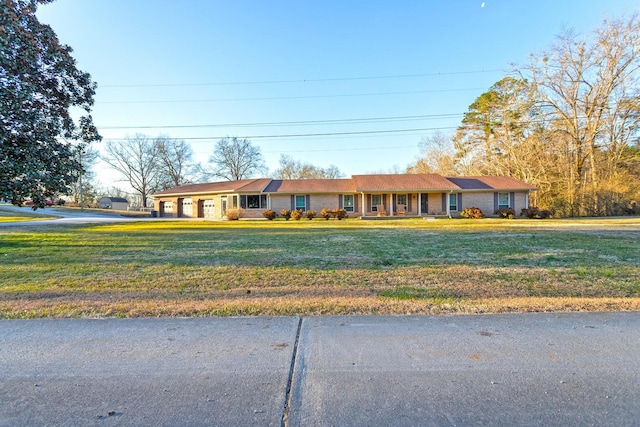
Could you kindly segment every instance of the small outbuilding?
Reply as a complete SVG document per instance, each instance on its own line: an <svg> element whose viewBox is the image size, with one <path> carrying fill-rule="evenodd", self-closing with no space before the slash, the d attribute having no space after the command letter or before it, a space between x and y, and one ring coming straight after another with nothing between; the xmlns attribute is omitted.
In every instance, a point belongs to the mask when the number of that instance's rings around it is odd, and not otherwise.
<svg viewBox="0 0 640 427"><path fill-rule="evenodd" d="M98 203L98 207L102 209L127 210L129 206L127 199L120 197L101 197Z"/></svg>

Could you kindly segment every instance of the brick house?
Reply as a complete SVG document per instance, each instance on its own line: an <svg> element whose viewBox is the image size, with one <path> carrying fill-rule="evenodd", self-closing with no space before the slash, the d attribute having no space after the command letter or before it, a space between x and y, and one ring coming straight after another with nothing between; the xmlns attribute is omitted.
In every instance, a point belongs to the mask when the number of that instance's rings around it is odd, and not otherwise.
<svg viewBox="0 0 640 427"><path fill-rule="evenodd" d="M161 217L187 217L221 219L228 208L239 207L243 209L245 218L261 218L264 210L271 209L279 213L283 209L313 210L319 213L324 208L331 209L338 208L345 209L349 217L405 216L410 217L444 216L457 217L465 207L478 207L489 217L499 208L512 208L516 212L529 206L529 193L536 188L517 179L503 176L446 177L436 174L374 174L370 175L357 175L344 179L311 179L281 180L265 178L183 185L154 194L154 208Z"/></svg>

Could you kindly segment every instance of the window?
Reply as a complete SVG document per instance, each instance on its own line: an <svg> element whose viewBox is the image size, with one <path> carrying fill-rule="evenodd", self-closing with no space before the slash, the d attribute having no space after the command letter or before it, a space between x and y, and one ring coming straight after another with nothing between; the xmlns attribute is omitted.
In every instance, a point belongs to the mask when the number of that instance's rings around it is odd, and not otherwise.
<svg viewBox="0 0 640 427"><path fill-rule="evenodd" d="M254 195L240 195L240 207L244 209L267 209L267 198L266 194L256 194Z"/></svg>
<svg viewBox="0 0 640 427"><path fill-rule="evenodd" d="M396 204L401 205L407 205L407 195L405 194L398 194L396 197Z"/></svg>
<svg viewBox="0 0 640 427"><path fill-rule="evenodd" d="M295 198L295 209L298 210L306 211L306 196L302 195L296 195Z"/></svg>
<svg viewBox="0 0 640 427"><path fill-rule="evenodd" d="M498 193L498 209L507 209L510 207L509 204L509 193Z"/></svg>
<svg viewBox="0 0 640 427"><path fill-rule="evenodd" d="M377 211L377 207L378 205L382 205L382 195L378 194L373 194L371 197L372 211L375 212Z"/></svg>
<svg viewBox="0 0 640 427"><path fill-rule="evenodd" d="M458 199L457 194L450 193L452 194L449 194L449 210L452 211L458 211L457 200Z"/></svg>
<svg viewBox="0 0 640 427"><path fill-rule="evenodd" d="M343 208L348 212L354 212L354 196L352 195L343 195Z"/></svg>

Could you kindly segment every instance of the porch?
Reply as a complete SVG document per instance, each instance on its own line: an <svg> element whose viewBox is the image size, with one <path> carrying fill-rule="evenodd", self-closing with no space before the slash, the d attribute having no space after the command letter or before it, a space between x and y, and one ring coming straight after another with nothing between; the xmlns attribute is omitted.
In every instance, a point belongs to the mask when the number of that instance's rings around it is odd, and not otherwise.
<svg viewBox="0 0 640 427"><path fill-rule="evenodd" d="M402 193L398 192L394 193L373 193L375 192L366 193L362 192L360 197L361 205L362 219L373 219L424 218L451 217L449 198L449 193L439 192Z"/></svg>

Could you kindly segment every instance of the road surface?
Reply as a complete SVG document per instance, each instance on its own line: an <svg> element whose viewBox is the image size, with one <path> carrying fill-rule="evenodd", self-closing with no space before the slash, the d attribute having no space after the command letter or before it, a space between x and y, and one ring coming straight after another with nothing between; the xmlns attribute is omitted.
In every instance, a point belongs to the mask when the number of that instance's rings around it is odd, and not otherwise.
<svg viewBox="0 0 640 427"><path fill-rule="evenodd" d="M540 313L475 316L398 316L115 319L0 320L0 426L39 425L91 425L345 426L502 425L506 426L593 425L640 425L640 313Z"/></svg>

